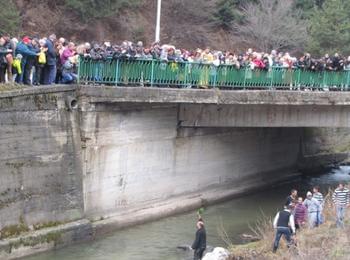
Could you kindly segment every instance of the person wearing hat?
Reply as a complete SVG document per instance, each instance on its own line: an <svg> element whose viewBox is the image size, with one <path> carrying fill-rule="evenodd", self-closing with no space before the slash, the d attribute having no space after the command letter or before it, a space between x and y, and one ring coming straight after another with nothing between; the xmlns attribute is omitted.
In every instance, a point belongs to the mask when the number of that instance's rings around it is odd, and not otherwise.
<svg viewBox="0 0 350 260"><path fill-rule="evenodd" d="M21 65L21 69L22 73L17 75L16 80L16 82L20 84L23 83L23 74L29 56L30 57L39 56L39 53L37 53L30 49L31 40L28 36L24 36L26 37L23 37L22 41L17 44L16 49L16 55L21 54L22 56Z"/></svg>
<svg viewBox="0 0 350 260"><path fill-rule="evenodd" d="M283 210L277 213L275 217L273 222L273 226L276 230L276 233L273 247L273 251L274 253L278 250L280 240L282 236L283 235L287 241L289 247L291 245L292 241L292 236L295 235L296 230L295 227L294 217L292 214L293 205L291 204L290 204Z"/></svg>
<svg viewBox="0 0 350 260"><path fill-rule="evenodd" d="M314 197L313 199L313 195L309 190L306 195L306 199L304 200L304 204L306 207L308 211L308 219L309 227L311 228L315 228L313 227L317 226L318 221L318 217L320 210L320 203Z"/></svg>

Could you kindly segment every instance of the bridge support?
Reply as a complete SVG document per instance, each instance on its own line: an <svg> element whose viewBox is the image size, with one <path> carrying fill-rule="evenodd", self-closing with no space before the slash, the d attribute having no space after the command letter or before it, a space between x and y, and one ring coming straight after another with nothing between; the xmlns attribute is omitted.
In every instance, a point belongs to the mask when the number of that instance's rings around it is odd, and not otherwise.
<svg viewBox="0 0 350 260"><path fill-rule="evenodd" d="M295 106L293 105L212 105L187 104L181 104L179 111L179 118L182 127L350 127L350 106L302 105Z"/></svg>

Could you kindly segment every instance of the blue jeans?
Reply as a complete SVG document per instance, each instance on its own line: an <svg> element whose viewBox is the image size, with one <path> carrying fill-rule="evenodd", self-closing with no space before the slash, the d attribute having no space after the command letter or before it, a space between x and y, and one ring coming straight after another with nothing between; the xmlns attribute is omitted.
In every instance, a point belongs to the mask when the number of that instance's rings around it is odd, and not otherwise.
<svg viewBox="0 0 350 260"><path fill-rule="evenodd" d="M317 226L318 222L318 218L319 212L315 211L316 212L310 212L308 213L308 217L309 227L311 228L315 228L313 227Z"/></svg>
<svg viewBox="0 0 350 260"><path fill-rule="evenodd" d="M56 65L47 65L45 66L44 75L44 84L46 85L50 85L55 82L57 70L56 72Z"/></svg>
<svg viewBox="0 0 350 260"><path fill-rule="evenodd" d="M66 84L75 83L73 82L77 80L77 75L73 73L62 73L62 83L64 84Z"/></svg>
<svg viewBox="0 0 350 260"><path fill-rule="evenodd" d="M15 77L15 82L19 84L22 84L23 82L24 72L26 63L26 59L22 59L21 64L21 69L22 73L21 74L17 74L16 79Z"/></svg>
<svg viewBox="0 0 350 260"><path fill-rule="evenodd" d="M336 221L337 227L342 228L344 228L344 221L346 210L346 206L336 206L336 215L337 219Z"/></svg>
<svg viewBox="0 0 350 260"><path fill-rule="evenodd" d="M277 230L274 243L273 250L275 252L276 252L279 246L280 238L281 240L282 235L284 235L284 236L287 241L289 246L291 243L291 231L289 227L277 227Z"/></svg>
<svg viewBox="0 0 350 260"><path fill-rule="evenodd" d="M324 221L323 216L323 208L321 205L319 212L318 210L317 222L317 226L321 225L321 223L322 225Z"/></svg>

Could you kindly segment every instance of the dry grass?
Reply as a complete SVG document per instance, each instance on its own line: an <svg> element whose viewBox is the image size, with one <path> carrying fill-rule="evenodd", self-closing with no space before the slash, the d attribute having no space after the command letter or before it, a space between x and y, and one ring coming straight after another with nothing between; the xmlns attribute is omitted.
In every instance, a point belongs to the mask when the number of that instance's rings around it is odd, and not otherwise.
<svg viewBox="0 0 350 260"><path fill-rule="evenodd" d="M324 211L325 223L318 228L310 229L306 228L299 231L296 237L297 246L288 249L284 240L282 238L279 249L276 254L272 254L272 246L274 238L274 232L271 219L264 217L264 219L258 221L257 226L252 231L258 236L262 239L257 242L244 245L231 245L229 249L232 253L232 260L250 259L273 260L309 260L332 259L350 259L350 248L349 244L350 238L350 227L346 227L344 230L336 228L335 221L335 210L331 202L331 191L326 197ZM350 218L349 211L346 219Z"/></svg>

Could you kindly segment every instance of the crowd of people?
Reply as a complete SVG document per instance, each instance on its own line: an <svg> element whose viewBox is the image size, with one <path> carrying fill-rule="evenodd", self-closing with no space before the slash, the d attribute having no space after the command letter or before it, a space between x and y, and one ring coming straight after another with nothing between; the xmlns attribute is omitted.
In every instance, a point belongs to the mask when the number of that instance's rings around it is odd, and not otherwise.
<svg viewBox="0 0 350 260"><path fill-rule="evenodd" d="M212 64L216 66L223 65L229 65L234 66L238 69L244 67L248 67L252 69L268 69L272 67L291 68L297 68L314 71L333 71L350 70L350 57L344 58L337 53L332 56L327 54L320 58L314 58L308 53L299 58L293 56L286 52L278 52L274 49L269 53L255 51L250 48L246 52L240 53L229 51L218 51L207 48L190 51L185 49L179 49L172 45L166 44L162 45L157 42L146 48L141 41L135 43L128 41L124 41L119 45L115 45L108 41L101 44L84 43L77 45L73 42L68 41L64 38L57 39L56 35L52 33L49 37L39 38L25 36L20 40L4 35L0 37L0 83L15 81L20 84L33 85L38 85L43 84L48 85L56 83L67 84L76 82L77 78L77 67L79 60L79 56L94 60L117 59L140 59L149 60L154 59L169 62L192 62L208 64Z"/></svg>
<svg viewBox="0 0 350 260"><path fill-rule="evenodd" d="M76 69L78 61L78 56L74 42L68 42L63 38L57 39L54 34L46 38L32 38L25 36L20 40L6 36L0 36L0 82L15 82L19 84L34 85L60 83L67 84L75 82L77 79Z"/></svg>
<svg viewBox="0 0 350 260"><path fill-rule="evenodd" d="M294 188L291 192L290 196L287 197L283 210L277 213L272 224L276 230L276 234L273 247L273 251L276 252L278 248L281 237L284 236L287 241L289 246L293 244L293 238L298 230L306 227L311 228L315 228L324 223L324 216L323 212L325 200L323 195L320 191L319 187L313 187L313 192L309 191L307 193L304 201L302 197L298 197L298 192ZM346 209L350 204L350 191L343 183L339 183L337 188L332 195L332 201L335 207L336 213L336 224L338 228L344 228L344 222Z"/></svg>

